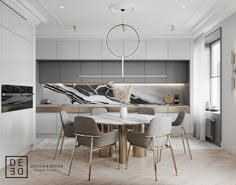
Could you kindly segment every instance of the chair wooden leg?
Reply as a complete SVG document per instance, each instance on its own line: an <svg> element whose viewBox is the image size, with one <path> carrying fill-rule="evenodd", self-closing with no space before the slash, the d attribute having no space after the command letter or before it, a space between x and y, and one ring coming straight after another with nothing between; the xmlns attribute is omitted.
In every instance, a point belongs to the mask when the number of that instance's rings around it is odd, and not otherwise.
<svg viewBox="0 0 236 185"><path fill-rule="evenodd" d="M60 141L60 140L62 136L62 130L63 132L62 127L60 133L58 140L55 153L54 156L54 161L56 158L57 154Z"/></svg>
<svg viewBox="0 0 236 185"><path fill-rule="evenodd" d="M114 146L115 146L115 148L116 158L118 166L119 171L120 169L120 167L118 154L116 142Z"/></svg>
<svg viewBox="0 0 236 185"><path fill-rule="evenodd" d="M61 155L63 145L64 143L64 137L63 135L62 140L60 149L60 153Z"/></svg>
<svg viewBox="0 0 236 185"><path fill-rule="evenodd" d="M186 155L186 151L184 139L184 134L182 132L181 137L183 145L184 152Z"/></svg>
<svg viewBox="0 0 236 185"><path fill-rule="evenodd" d="M154 146L153 151L153 155L154 169L155 177L155 181L157 181L157 167L156 154L156 150Z"/></svg>
<svg viewBox="0 0 236 185"><path fill-rule="evenodd" d="M126 171L128 167L128 160L130 152L131 143L129 143L128 151L126 163Z"/></svg>
<svg viewBox="0 0 236 185"><path fill-rule="evenodd" d="M88 181L90 181L91 173L91 167L92 159L93 145L93 136L91 139L90 152L89 165L89 174Z"/></svg>
<svg viewBox="0 0 236 185"><path fill-rule="evenodd" d="M156 161L158 164L159 160L159 150L156 150Z"/></svg>
<svg viewBox="0 0 236 185"><path fill-rule="evenodd" d="M160 149L159 162L161 162L162 154L162 148Z"/></svg>
<svg viewBox="0 0 236 185"><path fill-rule="evenodd" d="M76 147L77 141L77 136L76 136L74 144L74 147L72 153L70 164L68 173L68 177L70 174L73 160Z"/></svg>
<svg viewBox="0 0 236 185"><path fill-rule="evenodd" d="M189 152L190 158L192 161L192 156L190 147L187 136L186 135L185 129L183 127L182 130L183 128L184 137L186 140L187 145Z"/></svg>
<svg viewBox="0 0 236 185"><path fill-rule="evenodd" d="M173 149L171 143L170 136L169 139L169 145L171 152L172 157L175 170L176 174L177 177L178 175L177 168L174 154Z"/></svg>

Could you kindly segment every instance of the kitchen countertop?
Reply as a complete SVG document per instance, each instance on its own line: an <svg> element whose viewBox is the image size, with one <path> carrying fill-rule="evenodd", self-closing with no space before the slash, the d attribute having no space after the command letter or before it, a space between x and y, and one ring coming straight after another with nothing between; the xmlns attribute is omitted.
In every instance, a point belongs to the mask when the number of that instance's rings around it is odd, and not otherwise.
<svg viewBox="0 0 236 185"><path fill-rule="evenodd" d="M109 112L118 112L121 105L119 104L70 104L66 105L50 104L41 104L36 106L36 112L59 112L63 110L67 111L68 112L91 112L91 109L95 107L103 107L107 108ZM173 112L173 113L181 111L190 112L190 106L188 105L179 104L179 105L172 104L168 106L169 105L162 105L150 104L146 105L140 104L129 104L125 106L127 107L129 112L136 112L138 107L150 107L154 108L156 112Z"/></svg>

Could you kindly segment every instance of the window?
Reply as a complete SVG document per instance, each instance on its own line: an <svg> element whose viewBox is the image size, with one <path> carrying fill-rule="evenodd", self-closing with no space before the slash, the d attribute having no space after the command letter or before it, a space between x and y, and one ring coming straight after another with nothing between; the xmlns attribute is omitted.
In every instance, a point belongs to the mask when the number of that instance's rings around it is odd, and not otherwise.
<svg viewBox="0 0 236 185"><path fill-rule="evenodd" d="M212 43L210 47L211 48L211 52L210 73L210 95L211 105L220 107L220 90L221 66L221 44L220 40L217 41Z"/></svg>

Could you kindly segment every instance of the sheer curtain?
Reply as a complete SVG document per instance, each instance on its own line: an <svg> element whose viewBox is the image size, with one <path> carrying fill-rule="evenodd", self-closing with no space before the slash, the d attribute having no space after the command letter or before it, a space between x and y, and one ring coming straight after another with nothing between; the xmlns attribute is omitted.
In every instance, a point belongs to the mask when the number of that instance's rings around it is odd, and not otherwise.
<svg viewBox="0 0 236 185"><path fill-rule="evenodd" d="M205 110L206 102L209 101L209 78L210 68L209 55L209 51L205 46L205 38L203 34L195 39L194 38L193 57L193 108L194 132L195 137L199 138L201 141L205 141Z"/></svg>

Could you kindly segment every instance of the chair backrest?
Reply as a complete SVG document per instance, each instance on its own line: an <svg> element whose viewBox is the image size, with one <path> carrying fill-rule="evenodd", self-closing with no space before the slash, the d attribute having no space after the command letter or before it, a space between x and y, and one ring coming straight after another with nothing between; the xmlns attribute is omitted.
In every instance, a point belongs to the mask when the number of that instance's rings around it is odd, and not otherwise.
<svg viewBox="0 0 236 185"><path fill-rule="evenodd" d="M183 124L183 121L185 116L185 112L184 111L180 111L178 114L178 115L175 121L173 123L172 121L172 126L179 126Z"/></svg>
<svg viewBox="0 0 236 185"><path fill-rule="evenodd" d="M64 127L72 123L72 121L70 120L66 111L61 111L60 114L62 125Z"/></svg>
<svg viewBox="0 0 236 185"><path fill-rule="evenodd" d="M138 114L142 114L155 115L155 110L152 108L148 107L144 107L142 108L138 108L137 110Z"/></svg>
<svg viewBox="0 0 236 185"><path fill-rule="evenodd" d="M94 136L101 136L102 134L99 129L96 122L95 121L95 120L89 117L77 116L79 117L75 117L74 124L75 133L78 134Z"/></svg>
<svg viewBox="0 0 236 185"><path fill-rule="evenodd" d="M91 115L106 114L108 112L106 108L101 108L103 107L99 108L92 108L91 113Z"/></svg>
<svg viewBox="0 0 236 185"><path fill-rule="evenodd" d="M149 136L149 137L153 136L155 139L155 142L156 146L164 146L165 144L169 144L169 136L171 133L171 126L172 122L171 121L171 117L157 117L152 119L146 131L145 132L145 136ZM154 137L155 135L156 137Z"/></svg>
<svg viewBox="0 0 236 185"><path fill-rule="evenodd" d="M153 118L148 126L148 127L145 132L145 136L159 136L171 134L171 119L170 117L166 117L162 116L164 117L159 117Z"/></svg>

